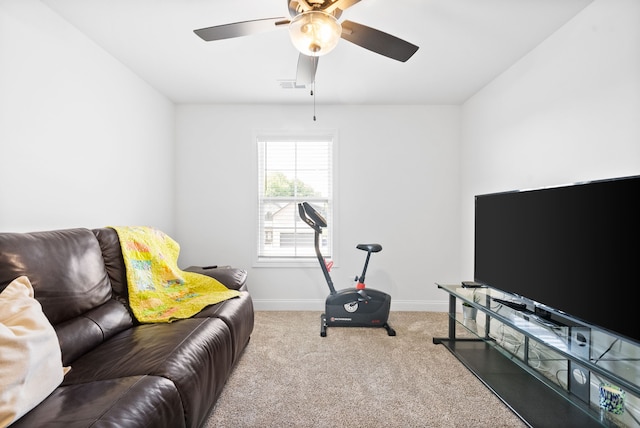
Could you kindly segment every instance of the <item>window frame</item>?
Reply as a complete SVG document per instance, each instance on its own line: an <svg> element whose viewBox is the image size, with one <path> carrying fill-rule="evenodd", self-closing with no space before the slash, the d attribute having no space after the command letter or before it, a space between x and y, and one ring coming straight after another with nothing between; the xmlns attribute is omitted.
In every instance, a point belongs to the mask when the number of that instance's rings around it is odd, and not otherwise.
<svg viewBox="0 0 640 428"><path fill-rule="evenodd" d="M329 202L330 212L324 212L329 226L323 230L323 235L328 233L330 245L330 255L323 252L323 256L336 262L338 246L336 240L338 228L335 213L337 209L338 170L337 159L338 136L336 130L327 130L275 131L262 131L254 131L253 144L255 156L255 178L254 182L256 207L254 211L255 231L253 238L253 267L317 267L319 263L313 252L313 257L305 256L270 257L260 256L261 236L263 230L262 205L264 198L260 191L262 166L260 164L261 160L260 145L261 141L286 142L296 142L300 143L318 141L318 139L325 139L331 142L331 178L329 188L329 196L318 198L311 197L298 199L300 201L304 200L314 204L324 204L325 199ZM308 225L303 226L311 231Z"/></svg>

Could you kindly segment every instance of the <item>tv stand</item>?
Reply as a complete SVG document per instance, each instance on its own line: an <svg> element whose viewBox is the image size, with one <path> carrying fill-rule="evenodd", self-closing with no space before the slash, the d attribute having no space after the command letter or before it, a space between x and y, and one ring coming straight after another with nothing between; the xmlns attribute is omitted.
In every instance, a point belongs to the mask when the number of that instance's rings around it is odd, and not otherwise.
<svg viewBox="0 0 640 428"><path fill-rule="evenodd" d="M587 325L564 314L537 308L528 308L514 296L489 287L469 289L458 285L436 285L449 294L448 337L433 338L433 344L442 344L455 356L526 423L532 427L588 427L639 426L637 413L640 401L640 344L626 341L596 327ZM627 407L623 415L614 415L599 408L599 385L602 381L615 385L625 390ZM458 301L478 310L477 320L464 319L458 311Z"/></svg>

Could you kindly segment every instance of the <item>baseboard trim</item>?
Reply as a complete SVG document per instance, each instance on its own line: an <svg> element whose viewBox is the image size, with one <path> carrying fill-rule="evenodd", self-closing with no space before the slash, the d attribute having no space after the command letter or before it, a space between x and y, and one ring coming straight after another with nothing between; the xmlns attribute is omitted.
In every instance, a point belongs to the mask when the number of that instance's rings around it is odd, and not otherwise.
<svg viewBox="0 0 640 428"><path fill-rule="evenodd" d="M323 311L325 303L324 299L254 299L253 300L255 310L266 311ZM431 301L423 300L392 300L391 305L391 311L407 312L411 311L424 312L448 312L448 300L435 300Z"/></svg>

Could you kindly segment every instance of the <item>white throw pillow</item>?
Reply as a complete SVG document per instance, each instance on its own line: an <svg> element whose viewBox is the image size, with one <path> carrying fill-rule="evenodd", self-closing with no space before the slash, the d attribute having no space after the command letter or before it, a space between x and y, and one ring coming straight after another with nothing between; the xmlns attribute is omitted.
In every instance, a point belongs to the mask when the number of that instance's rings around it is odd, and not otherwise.
<svg viewBox="0 0 640 428"><path fill-rule="evenodd" d="M0 294L0 427L5 427L25 414L50 395L63 380L63 371L60 346L54 329L44 314L40 303L34 299L34 291L27 276L21 276L10 283Z"/></svg>

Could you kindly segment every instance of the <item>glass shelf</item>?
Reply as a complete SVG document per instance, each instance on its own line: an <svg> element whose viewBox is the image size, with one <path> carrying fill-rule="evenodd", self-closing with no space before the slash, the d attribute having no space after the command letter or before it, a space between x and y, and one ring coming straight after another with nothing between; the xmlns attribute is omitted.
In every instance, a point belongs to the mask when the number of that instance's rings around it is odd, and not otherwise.
<svg viewBox="0 0 640 428"><path fill-rule="evenodd" d="M584 388L584 396L577 398L592 408L597 407L598 389L591 385L603 382L611 383L623 389L633 405L638 405L640 394L640 345L605 331L544 307L539 311L530 304L524 308L514 308L512 304L524 304L518 297L489 287L467 288L457 285L447 285L435 284L450 295L450 309L449 339L454 341L465 340L482 340L516 363L525 367L528 372L545 377L553 382L553 387L566 394L570 401L575 399L574 392L569 393L568 385L572 380L571 374L576 368L587 373L588 384ZM477 309L479 314L474 321L463 318L457 301ZM633 416L627 415L632 426L640 426ZM552 366L565 368L551 371L543 368Z"/></svg>

